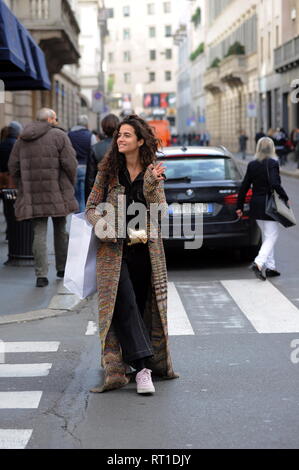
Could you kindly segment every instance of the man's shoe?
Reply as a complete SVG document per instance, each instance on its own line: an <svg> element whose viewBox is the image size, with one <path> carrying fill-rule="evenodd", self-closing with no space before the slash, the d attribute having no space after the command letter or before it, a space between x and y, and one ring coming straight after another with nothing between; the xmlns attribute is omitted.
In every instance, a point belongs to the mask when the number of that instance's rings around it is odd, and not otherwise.
<svg viewBox="0 0 299 470"><path fill-rule="evenodd" d="M47 278L43 277L38 277L36 281L36 287L43 287L47 286L49 282Z"/></svg>
<svg viewBox="0 0 299 470"><path fill-rule="evenodd" d="M268 269L266 269L266 273L265 271L267 277L274 277L279 276L282 274L276 270Z"/></svg>
<svg viewBox="0 0 299 470"><path fill-rule="evenodd" d="M263 271L259 269L256 263L253 263L251 267L250 267L253 272L257 278L263 281L266 281L266 277L263 272Z"/></svg>
<svg viewBox="0 0 299 470"><path fill-rule="evenodd" d="M137 389L137 393L140 394L145 394L154 393L155 391L154 385L153 385L151 377L151 370L145 368L136 374Z"/></svg>
<svg viewBox="0 0 299 470"><path fill-rule="evenodd" d="M61 278L65 278L64 277L65 272L63 271L57 271L57 277Z"/></svg>

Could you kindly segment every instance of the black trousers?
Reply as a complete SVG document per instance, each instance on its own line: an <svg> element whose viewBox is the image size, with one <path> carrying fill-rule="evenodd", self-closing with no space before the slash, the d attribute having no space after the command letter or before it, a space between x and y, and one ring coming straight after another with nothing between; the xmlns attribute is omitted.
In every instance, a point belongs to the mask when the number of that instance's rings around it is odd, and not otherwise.
<svg viewBox="0 0 299 470"><path fill-rule="evenodd" d="M124 241L124 249L118 288L114 312L112 321L122 350L122 355L124 362L134 367L136 360L154 356L149 335L144 322L143 317L151 276L151 266L148 245L140 244L129 246Z"/></svg>

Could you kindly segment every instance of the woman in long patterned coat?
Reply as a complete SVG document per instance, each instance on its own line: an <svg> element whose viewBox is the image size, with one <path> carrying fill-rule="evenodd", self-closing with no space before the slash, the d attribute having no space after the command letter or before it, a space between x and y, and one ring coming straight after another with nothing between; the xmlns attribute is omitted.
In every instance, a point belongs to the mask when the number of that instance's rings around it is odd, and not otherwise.
<svg viewBox="0 0 299 470"><path fill-rule="evenodd" d="M178 377L173 371L168 342L167 315L167 271L163 244L159 224L151 219L150 205L158 204L164 214L167 208L163 186L164 173L165 169L161 163L156 164L156 155L158 142L148 124L136 115L130 115L122 121L114 135L111 149L100 164L98 173L86 207L86 217L94 225L96 234L100 240L97 256L97 277L99 312L99 324L102 353L102 364L105 373L104 384L91 390L93 392L101 392L121 387L129 383L128 365L136 369L137 393L153 393L155 389L152 381L151 374L170 379ZM146 208L146 221L139 231L131 232L131 239L127 234L127 227L132 218L128 214L128 208L137 203ZM107 214L101 207L101 203L111 204L115 215L114 222ZM125 227L124 235L119 235L121 226ZM121 209L121 201L126 202Z"/></svg>

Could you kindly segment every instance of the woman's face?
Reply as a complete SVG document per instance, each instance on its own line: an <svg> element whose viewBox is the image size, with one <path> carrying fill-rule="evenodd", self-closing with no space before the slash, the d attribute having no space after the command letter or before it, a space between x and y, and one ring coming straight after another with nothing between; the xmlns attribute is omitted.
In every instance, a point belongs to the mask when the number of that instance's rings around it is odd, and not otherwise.
<svg viewBox="0 0 299 470"><path fill-rule="evenodd" d="M120 128L117 139L117 143L119 152L124 153L124 154L136 152L143 143L144 141L142 140L138 141L135 131L135 130L131 125L125 124L120 127Z"/></svg>

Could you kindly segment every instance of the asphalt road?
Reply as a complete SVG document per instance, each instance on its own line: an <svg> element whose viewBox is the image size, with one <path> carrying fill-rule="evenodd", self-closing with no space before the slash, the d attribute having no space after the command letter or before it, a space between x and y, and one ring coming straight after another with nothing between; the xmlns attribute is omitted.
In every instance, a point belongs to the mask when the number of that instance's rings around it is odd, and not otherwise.
<svg viewBox="0 0 299 470"><path fill-rule="evenodd" d="M256 280L248 269L248 264L237 259L229 252L189 252L173 254L168 260L171 295L170 346L175 370L180 374L180 379L168 381L156 380L156 394L152 396L137 396L134 382L122 389L104 394L90 394L89 389L101 380L99 346L96 329L97 317L96 304L94 300L78 314L69 313L64 316L25 323L1 326L0 338L7 343L31 342L21 347L29 352L16 352L16 345L10 344L10 352L6 352L3 366L20 364L14 371L0 367L0 444L13 442L29 449L64 449L176 449L257 448L298 448L299 386L299 353L295 351L299 344L299 256L298 252L299 226L286 230L282 228L276 251L277 266L283 275L265 283ZM284 185L289 194L296 216L299 221L298 180L283 177ZM44 375L24 377L27 369L21 364L38 364ZM53 342L45 345L44 351L33 352L36 342ZM29 391L26 410L19 401ZM241 290L246 297L237 298ZM23 392L20 396L7 393ZM26 374L32 374L32 366Z"/></svg>

